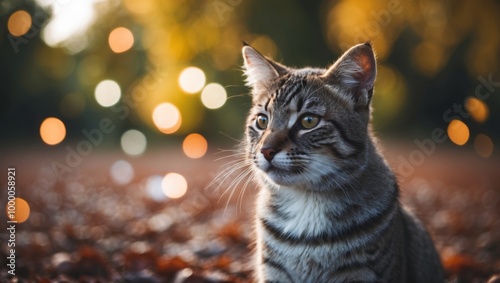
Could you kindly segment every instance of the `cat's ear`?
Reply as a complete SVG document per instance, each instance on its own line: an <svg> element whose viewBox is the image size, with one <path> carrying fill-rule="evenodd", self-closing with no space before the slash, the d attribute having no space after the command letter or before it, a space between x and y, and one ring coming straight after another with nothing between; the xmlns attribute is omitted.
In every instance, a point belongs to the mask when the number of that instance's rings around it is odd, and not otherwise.
<svg viewBox="0 0 500 283"><path fill-rule="evenodd" d="M342 55L327 71L323 76L326 80L326 84L337 85L349 91L349 95L352 95L355 102L360 106L368 106L372 96L375 78L376 76L376 61L374 53L370 43L365 43L363 44L359 44L351 48Z"/></svg>
<svg viewBox="0 0 500 283"><path fill-rule="evenodd" d="M260 92L266 89L270 83L280 76L284 75L288 72L285 66L268 59L261 54L256 50L247 44L245 42L242 49L242 53L244 61L244 72L246 76L246 82L247 86L251 87L255 92Z"/></svg>

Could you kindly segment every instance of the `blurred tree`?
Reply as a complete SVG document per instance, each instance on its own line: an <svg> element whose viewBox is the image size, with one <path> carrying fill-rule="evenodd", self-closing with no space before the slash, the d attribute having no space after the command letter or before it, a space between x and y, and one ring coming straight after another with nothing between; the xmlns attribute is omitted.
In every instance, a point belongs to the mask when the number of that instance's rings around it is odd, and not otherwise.
<svg viewBox="0 0 500 283"><path fill-rule="evenodd" d="M37 132L36 117L37 108L45 110L54 106L48 100L56 98L43 99L41 92L37 93L33 93L32 89L38 89L42 82L36 71L29 67L34 59L36 51L43 46L38 36L40 29L49 15L37 6L30 0L23 1L2 1L0 8L0 62L2 62L2 68L0 68L0 80L1 90L0 117L2 128L3 142L18 142L30 136L29 132ZM12 13L19 10L23 10L32 15L36 15L37 22L28 26L29 30L23 26L21 29L25 29L25 35L21 37L12 36L9 32L9 20ZM20 21L32 20L23 18ZM11 20L11 27L14 25Z"/></svg>

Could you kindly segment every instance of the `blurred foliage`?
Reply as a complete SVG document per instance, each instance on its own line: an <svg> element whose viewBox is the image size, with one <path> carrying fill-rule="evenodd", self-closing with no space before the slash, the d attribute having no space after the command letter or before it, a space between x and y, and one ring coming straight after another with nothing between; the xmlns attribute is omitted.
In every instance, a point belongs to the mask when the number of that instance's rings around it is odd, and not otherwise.
<svg viewBox="0 0 500 283"><path fill-rule="evenodd" d="M56 44L50 43L44 33L57 9L63 9L73 1L4 0L0 4L0 60L3 66L0 76L2 93L0 111L4 144L43 144L39 135L40 124L46 117L57 117L63 121L67 130L66 143L83 139L82 131L98 128L102 118L110 118L117 127L105 140L110 145L118 145L121 134L131 128L144 132L150 143L175 143L190 133L197 132L208 138L209 144L234 143L230 137L240 138L250 101L242 79L240 49L242 40L250 43L264 54L291 66L313 65L326 67L351 45L370 40L378 54L379 70L374 99L374 116L376 129L386 135L427 138L435 128L447 129L451 117L461 120L467 125L472 137L481 134L496 140L500 137L500 130L494 123L499 121L500 100L498 93L500 78L498 74L500 55L500 2L492 0L473 1L399 0L370 1L360 0L289 1L237 0L187 1L153 0L111 0L93 1L93 22L84 32ZM186 94L178 84L179 73L188 66L196 66L204 71L207 83L218 83L225 87L229 98L221 109L206 109L200 99L200 93ZM182 123L178 131L166 136L156 128L151 113L162 102L173 103L181 113ZM114 106L107 108L98 104L94 96L96 86L105 79L115 80L121 88L121 100ZM488 117L476 121L465 109L466 99L474 95L485 80L494 83L482 87L481 93L491 93L483 102ZM124 27L133 33L133 46L125 52L115 54L110 47L109 35L116 27ZM33 18L28 33L17 37L8 32L8 22L13 13L20 10L26 10ZM451 108L453 115L446 115Z"/></svg>

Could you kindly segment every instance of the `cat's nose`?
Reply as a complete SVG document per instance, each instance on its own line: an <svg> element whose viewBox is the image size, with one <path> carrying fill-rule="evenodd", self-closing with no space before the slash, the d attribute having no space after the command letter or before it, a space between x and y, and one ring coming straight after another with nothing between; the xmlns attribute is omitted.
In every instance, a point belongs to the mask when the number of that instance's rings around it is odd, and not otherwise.
<svg viewBox="0 0 500 283"><path fill-rule="evenodd" d="M270 162L278 152L278 150L272 147L261 148L261 152L264 156L267 161Z"/></svg>

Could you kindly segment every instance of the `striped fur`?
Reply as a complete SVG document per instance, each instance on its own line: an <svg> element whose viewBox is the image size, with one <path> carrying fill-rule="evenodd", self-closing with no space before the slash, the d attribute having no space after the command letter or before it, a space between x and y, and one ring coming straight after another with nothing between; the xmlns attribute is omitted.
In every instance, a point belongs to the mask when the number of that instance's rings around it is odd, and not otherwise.
<svg viewBox="0 0 500 283"><path fill-rule="evenodd" d="M430 238L421 224L403 209L399 202L399 190L394 176L376 147L370 132L370 103L376 71L375 58L370 44L362 44L349 49L330 69L292 69L271 61L249 46L243 48L247 84L252 88L253 106L247 121L246 142L246 153L261 187L257 202L256 225L257 237L256 264L256 281L261 282L443 282L444 276L439 257Z"/></svg>

